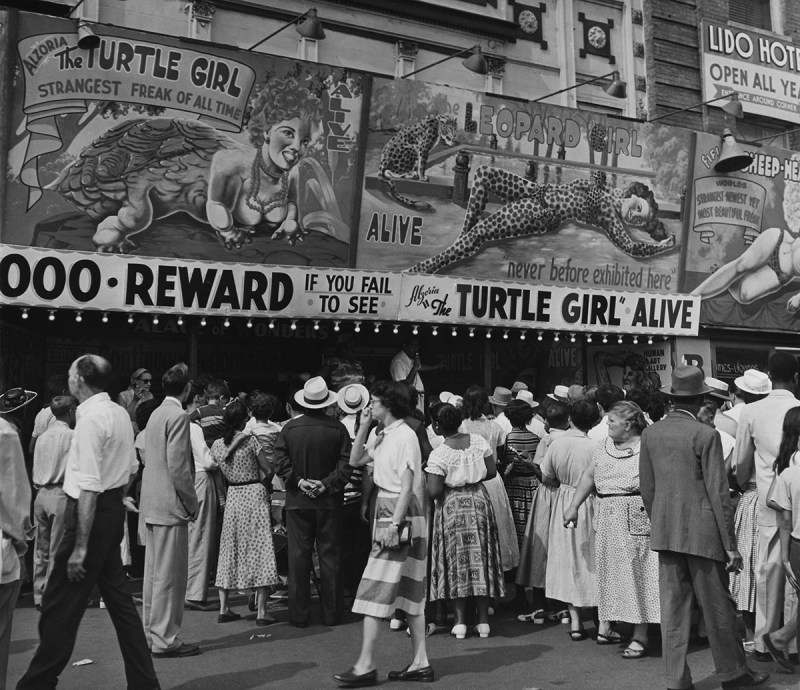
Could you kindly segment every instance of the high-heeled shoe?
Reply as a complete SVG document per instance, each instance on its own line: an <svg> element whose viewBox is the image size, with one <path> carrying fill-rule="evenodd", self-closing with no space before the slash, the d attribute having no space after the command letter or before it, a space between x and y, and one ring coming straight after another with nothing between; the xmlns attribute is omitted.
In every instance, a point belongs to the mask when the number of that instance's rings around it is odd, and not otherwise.
<svg viewBox="0 0 800 690"><path fill-rule="evenodd" d="M467 626L464 624L454 625L451 630L451 634L457 638L455 639L465 639L467 631Z"/></svg>
<svg viewBox="0 0 800 690"><path fill-rule="evenodd" d="M489 624L477 624L474 629L476 633L481 638L488 638L490 633L490 628Z"/></svg>

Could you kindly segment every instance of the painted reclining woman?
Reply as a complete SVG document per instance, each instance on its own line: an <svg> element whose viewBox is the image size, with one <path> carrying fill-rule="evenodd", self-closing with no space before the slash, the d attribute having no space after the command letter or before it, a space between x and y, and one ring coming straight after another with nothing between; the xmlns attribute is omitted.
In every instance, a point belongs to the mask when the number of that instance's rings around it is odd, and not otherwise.
<svg viewBox="0 0 800 690"><path fill-rule="evenodd" d="M666 252L675 246L675 236L667 233L662 222L657 219L658 205L649 187L636 181L624 190L607 188L605 172L593 171L589 180L582 179L559 185L542 185L505 170L481 165L475 172L462 233L452 245L438 254L411 267L409 272L436 273L456 262L472 257L488 242L554 232L564 223L571 220L587 224L604 231L615 246L633 258L645 258ZM486 218L481 217L487 203L489 192L501 198L506 204ZM638 228L648 233L654 242L634 241L627 228Z"/></svg>

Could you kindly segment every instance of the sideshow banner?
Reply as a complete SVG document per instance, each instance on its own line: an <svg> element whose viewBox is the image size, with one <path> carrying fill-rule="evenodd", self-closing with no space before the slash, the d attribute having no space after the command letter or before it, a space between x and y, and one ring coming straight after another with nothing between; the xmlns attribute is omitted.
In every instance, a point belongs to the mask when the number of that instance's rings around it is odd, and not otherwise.
<svg viewBox="0 0 800 690"><path fill-rule="evenodd" d="M798 124L800 119L800 51L792 42L740 28L707 21L702 27L703 101L707 101L732 92L737 93L745 112ZM725 101L721 100L711 106L722 106Z"/></svg>
<svg viewBox="0 0 800 690"><path fill-rule="evenodd" d="M669 294L675 293L682 228L681 207L688 170L690 132L681 129L615 119L601 114L576 111L411 80L375 78L371 92L357 259L358 268L379 265L386 269L526 283Z"/></svg>
<svg viewBox="0 0 800 690"><path fill-rule="evenodd" d="M491 282L448 277L405 274L403 280L399 318L406 321L425 322L465 323L489 327L557 330L568 333L584 332L665 335L697 335L699 324L699 300L687 295L662 295L640 292L619 292L550 286L527 286L511 282Z"/></svg>
<svg viewBox="0 0 800 690"><path fill-rule="evenodd" d="M600 385L613 384L627 391L634 389L649 391L654 390L670 385L673 365L670 341L659 341L649 344L641 344L637 346L610 344L587 347L588 385Z"/></svg>
<svg viewBox="0 0 800 690"><path fill-rule="evenodd" d="M445 277L358 270L228 264L171 259L141 259L137 257L0 245L0 295L5 303L33 307L219 315L223 316L312 318L376 321L406 321L439 324L607 333L631 333L657 335L696 335L698 328L698 299L683 295L661 295L540 286L532 287L510 282L489 282Z"/></svg>
<svg viewBox="0 0 800 690"><path fill-rule="evenodd" d="M132 256L51 250L0 245L0 298L19 306L176 314L198 314L238 317L273 317L373 319L394 318L398 312L401 289L401 276L377 272L250 264L225 264L174 259L142 259Z"/></svg>
<svg viewBox="0 0 800 690"><path fill-rule="evenodd" d="M7 196L0 241L9 244L156 257L186 258L237 263L271 263L344 267L349 266L355 202L363 75L340 69L204 44L201 48L170 38L105 26L97 48L79 49L73 22L20 12L16 73L13 83Z"/></svg>
<svg viewBox="0 0 800 690"><path fill-rule="evenodd" d="M800 272L800 171L800 154L775 148L743 145L743 149L753 158L752 165L740 172L723 175L714 172L713 165L719 155L720 138L710 134L698 133L693 169L693 180L687 212L688 225L684 280L680 290L702 298L701 322L713 325L771 330L797 330L800 305L800 289L796 282Z"/></svg>

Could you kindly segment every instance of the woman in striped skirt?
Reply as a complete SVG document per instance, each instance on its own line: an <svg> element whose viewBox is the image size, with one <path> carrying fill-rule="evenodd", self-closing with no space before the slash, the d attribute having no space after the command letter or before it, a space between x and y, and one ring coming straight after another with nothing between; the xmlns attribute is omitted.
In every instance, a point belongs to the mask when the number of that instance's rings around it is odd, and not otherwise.
<svg viewBox="0 0 800 690"><path fill-rule="evenodd" d="M373 654L382 619L391 618L396 608L406 612L413 645L413 660L404 670L389 672L389 680L432 681L435 676L427 658L424 615L427 585L427 530L421 455L417 437L402 419L411 412L411 403L406 386L400 383L380 382L372 388L370 405L362 411L359 430L353 442L350 463L356 468L374 460L373 481L378 488L374 520L372 549L351 611L364 615L362 649L359 658L349 671L334 675L335 680L344 685L370 686L378 681ZM367 432L370 427L370 419L377 421L383 430ZM410 522L410 539L406 539L408 524Z"/></svg>

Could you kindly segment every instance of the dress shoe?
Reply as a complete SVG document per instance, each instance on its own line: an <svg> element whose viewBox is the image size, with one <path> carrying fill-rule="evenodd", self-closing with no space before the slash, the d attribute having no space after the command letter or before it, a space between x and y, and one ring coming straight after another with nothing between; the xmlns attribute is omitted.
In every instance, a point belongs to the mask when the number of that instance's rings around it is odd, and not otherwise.
<svg viewBox="0 0 800 690"><path fill-rule="evenodd" d="M360 674L356 674L353 668L345 672L334 675L334 679L338 682L349 687L364 687L373 685L377 683L377 671L376 669Z"/></svg>
<svg viewBox="0 0 800 690"><path fill-rule="evenodd" d="M735 679L721 682L723 690L740 690L748 688L756 688L767 684L771 674L751 671Z"/></svg>
<svg viewBox="0 0 800 690"><path fill-rule="evenodd" d="M278 619L268 614L267 613L266 617L260 618L261 617L256 618L256 626L262 627L277 623Z"/></svg>
<svg viewBox="0 0 800 690"><path fill-rule="evenodd" d="M177 647L160 652L152 651L151 653L154 658L180 658L194 656L201 654L201 648L197 645L184 643Z"/></svg>
<svg viewBox="0 0 800 690"><path fill-rule="evenodd" d="M760 662L770 662L772 659L771 655L767 652L761 652L757 650L753 650L752 655L753 659Z"/></svg>
<svg viewBox="0 0 800 690"><path fill-rule="evenodd" d="M236 621L241 619L241 615L232 611L228 611L218 615L217 619L217 623L226 623Z"/></svg>
<svg viewBox="0 0 800 690"><path fill-rule="evenodd" d="M433 668L429 665L410 672L408 667L402 670L389 672L388 676L389 680L396 681L423 682L433 682L435 678Z"/></svg>
<svg viewBox="0 0 800 690"><path fill-rule="evenodd" d="M768 633L762 636L762 640L772 658L777 662L779 666L790 673L794 673L794 667L789 658L789 654L786 650L782 650L777 647L776 646Z"/></svg>

